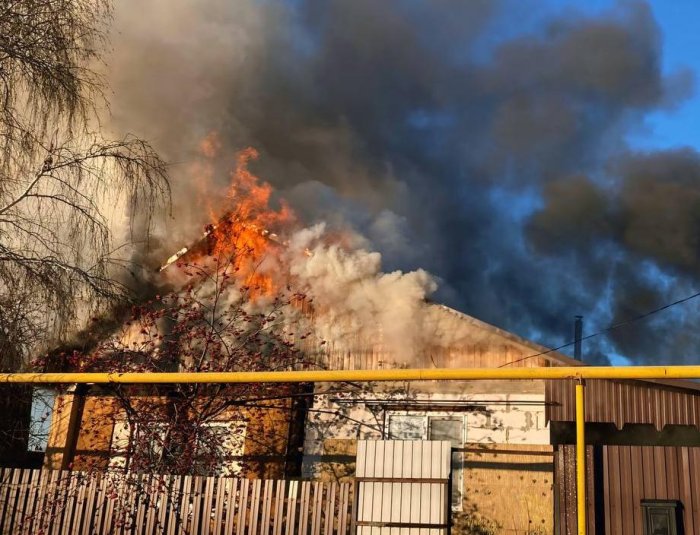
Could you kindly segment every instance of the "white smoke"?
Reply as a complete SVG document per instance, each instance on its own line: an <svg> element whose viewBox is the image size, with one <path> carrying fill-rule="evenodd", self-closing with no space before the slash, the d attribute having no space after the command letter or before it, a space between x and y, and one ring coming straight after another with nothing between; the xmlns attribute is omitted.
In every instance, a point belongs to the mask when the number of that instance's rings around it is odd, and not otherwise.
<svg viewBox="0 0 700 535"><path fill-rule="evenodd" d="M324 240L325 224L319 224L295 233L285 255L292 278L303 292L313 299L314 313L313 325L316 335L334 345L352 349L380 344L382 350L393 355L396 362L403 363L412 361L416 351L427 345L425 322L428 318L427 297L438 288L434 278L423 269L405 273L398 271L387 273L381 272L381 254L360 248L347 248Z"/></svg>

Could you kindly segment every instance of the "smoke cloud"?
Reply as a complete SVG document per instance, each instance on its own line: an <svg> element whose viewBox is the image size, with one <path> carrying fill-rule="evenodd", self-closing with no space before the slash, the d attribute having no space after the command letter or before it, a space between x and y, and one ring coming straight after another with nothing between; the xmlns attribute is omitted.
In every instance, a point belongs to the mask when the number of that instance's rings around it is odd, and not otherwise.
<svg viewBox="0 0 700 535"><path fill-rule="evenodd" d="M219 131L224 147L233 151L251 145L262 154L252 168L289 200L305 222L350 227L367 239L367 250L380 250L387 271L426 269L440 282L434 299L543 344L555 345L571 339L573 314L585 314L589 332L691 293L699 284L700 155L689 149L639 154L630 150L625 139L653 111L673 108L693 91L689 72L665 73L661 64L662 37L647 4L633 1L593 16L565 10L545 14L536 2L442 0L437 2L308 0L282 2L247 0L158 0L146 3L118 2L109 75L114 90L112 127L119 132L128 128L151 140L173 164L175 215L162 232L164 258L200 233L207 214L192 204L197 187L186 170L200 139L211 130ZM699 305L690 303L586 344L585 357L599 362L617 353L636 361L679 362L700 352L700 341L691 332ZM397 281L376 272L376 256L360 252L356 260L380 287L384 277L418 301L433 290L431 280L421 270ZM324 289L326 296L373 303L371 291L340 297L332 285ZM327 248L313 257L336 263L342 252ZM314 260L299 269L320 269ZM411 308L395 312L411 318Z"/></svg>

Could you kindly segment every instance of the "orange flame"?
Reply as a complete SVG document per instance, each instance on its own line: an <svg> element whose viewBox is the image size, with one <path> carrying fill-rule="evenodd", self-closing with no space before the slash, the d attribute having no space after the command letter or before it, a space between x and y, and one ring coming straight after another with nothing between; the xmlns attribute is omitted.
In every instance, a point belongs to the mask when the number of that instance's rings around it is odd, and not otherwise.
<svg viewBox="0 0 700 535"><path fill-rule="evenodd" d="M267 257L275 254L279 240L276 234L294 223L295 217L292 210L283 200L277 210L269 206L273 190L269 183L261 182L248 168L250 162L258 158L259 154L254 148L248 147L237 154L235 168L231 175L231 180L223 209L216 210L208 207L212 223L207 226L207 246L205 251L200 250L195 254L189 254L190 258L207 256L212 257L218 269L223 269L231 275L254 296L273 295L279 288L270 270L264 268L263 263ZM210 135L200 144L200 152L207 158L213 158L219 152L220 144L217 137ZM207 183L211 173L200 170L197 175Z"/></svg>

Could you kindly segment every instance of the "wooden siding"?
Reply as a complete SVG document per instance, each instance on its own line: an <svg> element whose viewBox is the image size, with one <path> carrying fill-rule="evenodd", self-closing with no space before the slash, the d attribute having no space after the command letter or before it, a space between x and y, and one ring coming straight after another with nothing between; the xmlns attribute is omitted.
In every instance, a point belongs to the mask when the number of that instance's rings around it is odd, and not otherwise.
<svg viewBox="0 0 700 535"><path fill-rule="evenodd" d="M692 425L700 428L700 391L680 388L652 382L634 381L588 380L586 384L585 410L587 422L606 423L615 423L620 430L626 423L641 424L651 424L661 431L665 425ZM545 393L547 421L575 421L574 380L562 380L560 381L546 381Z"/></svg>
<svg viewBox="0 0 700 535"><path fill-rule="evenodd" d="M415 368L492 368L504 366L513 367L541 367L550 365L549 361L542 357L522 359L536 352L531 349L523 348L516 345L501 341L495 343L467 344L458 348L448 349L433 349L412 357L410 365ZM326 369L341 370L371 370L395 367L402 360L395 355L379 349L373 350L349 350L335 349L316 357Z"/></svg>
<svg viewBox="0 0 700 535"><path fill-rule="evenodd" d="M602 446L596 452L590 445L587 450L588 535L638 535L643 533L641 499L681 500L683 506L685 535L700 535L700 448L688 447ZM559 535L576 535L576 524L575 446L560 446L555 455L555 475L557 500L558 504L556 515L560 528Z"/></svg>
<svg viewBox="0 0 700 535"><path fill-rule="evenodd" d="M515 367L538 367L561 364L562 355L549 353L548 349L493 326L444 306L432 304L427 307L420 329L426 341L417 345L413 354L398 354L390 351L390 344L384 344L381 332L363 336L345 337L341 340L328 339L321 351L312 337L300 345L312 367L320 365L324 368L336 370L372 370L407 365L414 368L460 368L464 367L489 368L504 366Z"/></svg>
<svg viewBox="0 0 700 535"><path fill-rule="evenodd" d="M273 535L350 535L352 487L350 483L329 483L305 481L265 480L183 476L153 476L127 478L77 472L6 469L0 472L0 533L62 535L82 534L101 535L114 535L162 533L166 534L211 535L258 533Z"/></svg>

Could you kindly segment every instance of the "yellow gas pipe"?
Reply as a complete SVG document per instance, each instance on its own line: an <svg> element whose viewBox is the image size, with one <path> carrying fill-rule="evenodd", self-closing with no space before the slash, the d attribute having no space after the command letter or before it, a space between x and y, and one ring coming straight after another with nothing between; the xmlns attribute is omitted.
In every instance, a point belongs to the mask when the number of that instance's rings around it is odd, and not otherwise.
<svg viewBox="0 0 700 535"><path fill-rule="evenodd" d="M576 412L576 479L577 501L577 529L578 535L586 535L587 531L586 524L587 509L586 504L586 458L585 435L585 384L582 379L575 385Z"/></svg>
<svg viewBox="0 0 700 535"><path fill-rule="evenodd" d="M0 373L0 383L81 383L104 384L113 383L148 384L239 383L287 383L310 382L343 382L348 381L367 382L390 381L453 380L529 380L560 379L689 379L700 378L700 366L655 366L599 367L569 367L499 368L411 369L349 370L272 371L248 372L141 372L109 373Z"/></svg>
<svg viewBox="0 0 700 535"><path fill-rule="evenodd" d="M700 366L641 366L619 367L581 367L490 368L438 369L330 370L258 372L148 373L10 373L0 374L0 383L55 383L74 384L78 383L99 384L119 383L124 384L225 383L292 383L297 382L394 381L449 380L522 380L575 379L579 381L576 385L576 454L578 535L586 535L586 490L584 406L584 379L691 379L700 378Z"/></svg>

